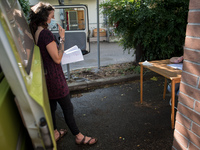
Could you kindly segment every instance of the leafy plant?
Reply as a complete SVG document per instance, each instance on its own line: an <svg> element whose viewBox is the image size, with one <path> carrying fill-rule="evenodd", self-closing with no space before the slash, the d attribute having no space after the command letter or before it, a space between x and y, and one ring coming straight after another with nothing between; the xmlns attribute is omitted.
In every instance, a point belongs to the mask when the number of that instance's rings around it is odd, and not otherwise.
<svg viewBox="0 0 200 150"><path fill-rule="evenodd" d="M27 19L30 9L30 4L28 0L19 0L19 2L21 6L26 17Z"/></svg>
<svg viewBox="0 0 200 150"><path fill-rule="evenodd" d="M136 48L136 59L137 63L142 60L166 59L174 56L178 56L182 55L186 29L187 19L189 0L122 0L113 0L104 2L100 6L102 12L108 16L110 25L115 26L115 32L122 38L120 42L124 49L129 51L134 48Z"/></svg>
<svg viewBox="0 0 200 150"><path fill-rule="evenodd" d="M91 68L87 68L86 71L91 71L92 69Z"/></svg>
<svg viewBox="0 0 200 150"><path fill-rule="evenodd" d="M140 74L140 66L136 66L134 70L135 73Z"/></svg>

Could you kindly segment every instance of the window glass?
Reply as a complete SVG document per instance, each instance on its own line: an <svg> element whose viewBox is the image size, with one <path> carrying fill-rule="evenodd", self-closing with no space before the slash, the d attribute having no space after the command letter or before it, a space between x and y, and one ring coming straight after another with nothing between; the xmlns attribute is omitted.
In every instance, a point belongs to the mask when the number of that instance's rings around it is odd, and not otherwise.
<svg viewBox="0 0 200 150"><path fill-rule="evenodd" d="M84 8L66 8L62 9L55 9L55 20L52 20L50 24L50 30L56 31L58 30L57 23L63 27L66 31L73 30L84 30L85 28L85 13Z"/></svg>
<svg viewBox="0 0 200 150"><path fill-rule="evenodd" d="M21 62L22 65L26 68L27 72L31 69L29 68L28 68L31 61L32 52L34 45L34 43L32 35L29 29L29 27L26 19L25 18L20 6L18 2L14 0L5 0L7 1L2 1L2 3L4 11L5 20L6 20L10 29L11 34L17 48L17 52L20 58Z"/></svg>

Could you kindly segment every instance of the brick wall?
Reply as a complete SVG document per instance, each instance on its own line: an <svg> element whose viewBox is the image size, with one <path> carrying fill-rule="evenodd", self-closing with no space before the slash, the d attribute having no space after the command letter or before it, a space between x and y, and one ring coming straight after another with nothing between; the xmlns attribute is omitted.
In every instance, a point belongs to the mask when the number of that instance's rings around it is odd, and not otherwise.
<svg viewBox="0 0 200 150"><path fill-rule="evenodd" d="M176 116L175 128L174 133L174 137L172 149L176 150L200 150L200 0L190 0L189 7L188 19L188 23L186 31L185 45L184 50L184 58L182 78L181 80L179 97L178 110Z"/></svg>

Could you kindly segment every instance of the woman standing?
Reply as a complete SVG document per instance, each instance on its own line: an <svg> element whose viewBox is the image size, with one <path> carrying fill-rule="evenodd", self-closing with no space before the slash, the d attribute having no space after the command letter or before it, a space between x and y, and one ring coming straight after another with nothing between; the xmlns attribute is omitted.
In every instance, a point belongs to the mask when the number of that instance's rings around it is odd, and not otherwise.
<svg viewBox="0 0 200 150"><path fill-rule="evenodd" d="M73 114L73 106L70 99L69 91L65 77L60 64L64 51L65 34L65 30L58 24L59 34L60 38L60 42L58 46L55 41L54 37L50 30L48 30L48 25L54 17L54 8L48 3L39 2L39 3L32 7L30 14L30 23L29 25L36 44L40 49L41 54L43 62L46 81L49 99L52 117L54 128L54 133L56 141L66 134L66 130L62 129L58 132L56 124L55 112L57 107L57 102L61 106L64 115L65 121L73 135L75 135L75 140L76 144L87 144L91 145L96 143L97 139L95 138L84 136L79 130L76 124Z"/></svg>

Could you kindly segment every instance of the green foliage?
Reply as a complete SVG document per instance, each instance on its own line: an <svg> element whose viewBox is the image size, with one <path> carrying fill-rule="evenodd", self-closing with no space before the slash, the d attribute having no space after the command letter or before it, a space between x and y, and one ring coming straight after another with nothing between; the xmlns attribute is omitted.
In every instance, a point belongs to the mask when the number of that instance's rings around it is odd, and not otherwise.
<svg viewBox="0 0 200 150"><path fill-rule="evenodd" d="M123 46L124 50L129 50L135 47L140 44L142 46L143 52L142 60L146 60L165 59L175 56L179 56L183 54L183 44L184 46L187 19L189 0L122 0L112 0L102 3L100 6L102 12L108 16L110 25L115 26L115 32L123 38L120 42Z"/></svg>
<svg viewBox="0 0 200 150"><path fill-rule="evenodd" d="M27 0L19 0L19 2L21 6L26 17L27 19L28 16L28 12L29 14L30 8L29 1Z"/></svg>
<svg viewBox="0 0 200 150"><path fill-rule="evenodd" d="M92 69L91 68L87 68L86 71L91 71Z"/></svg>
<svg viewBox="0 0 200 150"><path fill-rule="evenodd" d="M137 65L134 70L135 73L140 74L140 67L141 66Z"/></svg>

